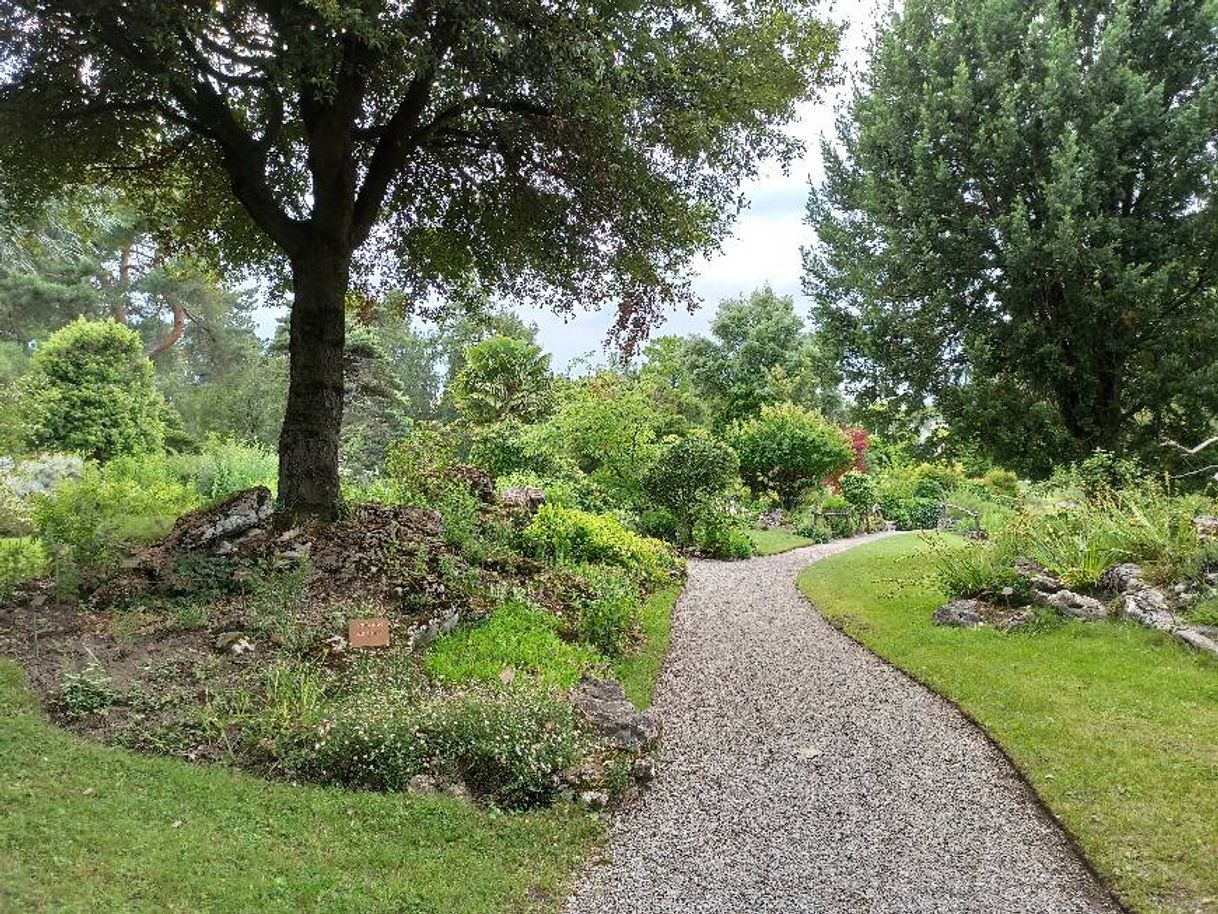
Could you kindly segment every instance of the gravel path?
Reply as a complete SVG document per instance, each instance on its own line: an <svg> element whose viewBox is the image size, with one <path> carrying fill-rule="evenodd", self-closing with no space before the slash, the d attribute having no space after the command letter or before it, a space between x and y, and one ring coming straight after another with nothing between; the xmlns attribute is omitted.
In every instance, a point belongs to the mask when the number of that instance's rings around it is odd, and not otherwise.
<svg viewBox="0 0 1218 914"><path fill-rule="evenodd" d="M693 562L686 591L677 605L672 643L654 704L665 728L662 774L645 798L616 821L608 861L591 867L569 903L569 914L714 914L901 912L1056 914L1117 911L1037 806L1005 760L956 710L830 627L797 592L795 578L807 564L867 540L863 538L735 563Z"/></svg>

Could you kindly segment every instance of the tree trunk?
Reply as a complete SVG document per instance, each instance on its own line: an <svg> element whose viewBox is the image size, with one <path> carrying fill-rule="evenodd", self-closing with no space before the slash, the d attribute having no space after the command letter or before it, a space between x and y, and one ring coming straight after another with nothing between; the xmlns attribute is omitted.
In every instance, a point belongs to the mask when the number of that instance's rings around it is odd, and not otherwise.
<svg viewBox="0 0 1218 914"><path fill-rule="evenodd" d="M335 519L339 496L339 447L343 405L344 382L343 361L345 338L344 299L349 282L350 256L314 250L292 261L294 299L290 319L289 355L290 359L289 393L279 449L279 509L292 523L305 518Z"/></svg>

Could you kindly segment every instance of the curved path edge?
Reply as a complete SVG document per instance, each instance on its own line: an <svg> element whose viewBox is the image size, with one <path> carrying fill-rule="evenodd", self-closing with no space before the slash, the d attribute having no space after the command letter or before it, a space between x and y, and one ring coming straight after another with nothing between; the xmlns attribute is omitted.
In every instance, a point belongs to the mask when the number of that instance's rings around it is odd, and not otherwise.
<svg viewBox="0 0 1218 914"><path fill-rule="evenodd" d="M663 766L652 790L613 821L608 864L588 867L568 902L568 914L764 914L783 912L925 912L929 914L1106 914L1123 910L999 746L960 709L833 627L798 591L795 576L815 561L887 535L879 534L734 563L695 561L674 613L672 638L653 706L665 728Z"/></svg>

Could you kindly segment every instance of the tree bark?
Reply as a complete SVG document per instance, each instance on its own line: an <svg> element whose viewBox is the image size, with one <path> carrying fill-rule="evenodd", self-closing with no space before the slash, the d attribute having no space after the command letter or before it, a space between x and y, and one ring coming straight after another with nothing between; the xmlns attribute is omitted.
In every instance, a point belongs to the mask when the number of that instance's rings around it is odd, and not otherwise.
<svg viewBox="0 0 1218 914"><path fill-rule="evenodd" d="M286 412L280 438L278 498L280 511L291 523L306 518L335 519L339 497L339 448L344 392L343 360L345 341L344 299L350 278L350 253L329 253L315 249L292 260L294 300L291 312L289 340L290 374Z"/></svg>

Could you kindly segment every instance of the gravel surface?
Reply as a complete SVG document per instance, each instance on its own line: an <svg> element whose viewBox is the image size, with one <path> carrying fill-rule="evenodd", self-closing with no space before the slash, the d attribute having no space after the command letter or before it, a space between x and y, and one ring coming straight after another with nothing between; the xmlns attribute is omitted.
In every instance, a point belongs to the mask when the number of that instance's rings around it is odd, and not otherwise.
<svg viewBox="0 0 1218 914"><path fill-rule="evenodd" d="M830 627L796 590L795 577L807 564L867 540L861 538L743 562L693 562L686 591L677 605L672 643L654 704L665 728L662 774L645 798L616 820L608 860L590 867L568 905L569 914L648 914L794 912L982 912L1058 914L1117 911L996 749L953 708Z"/></svg>

